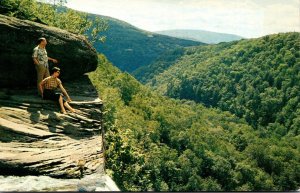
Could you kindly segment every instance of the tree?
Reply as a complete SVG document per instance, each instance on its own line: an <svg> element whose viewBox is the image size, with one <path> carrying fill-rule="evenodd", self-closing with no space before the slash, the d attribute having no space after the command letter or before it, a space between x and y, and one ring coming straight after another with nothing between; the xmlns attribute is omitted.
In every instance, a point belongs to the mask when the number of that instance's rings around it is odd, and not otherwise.
<svg viewBox="0 0 300 193"><path fill-rule="evenodd" d="M103 19L98 18L94 19L88 17L87 13L82 13L74 10L68 9L64 6L67 1L65 0L45 0L38 2L35 0L2 0L1 5L8 8L7 15L20 18L21 19L26 19L46 24L63 29L67 30L73 33L85 35L88 40L92 43L99 41L104 42L106 37L101 35L101 32L105 31L108 27L108 23Z"/></svg>

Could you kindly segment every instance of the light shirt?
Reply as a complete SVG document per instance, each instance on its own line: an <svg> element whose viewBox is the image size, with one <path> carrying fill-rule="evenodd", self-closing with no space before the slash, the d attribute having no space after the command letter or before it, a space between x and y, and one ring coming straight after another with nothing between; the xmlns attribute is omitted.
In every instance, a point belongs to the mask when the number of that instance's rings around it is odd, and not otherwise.
<svg viewBox="0 0 300 193"><path fill-rule="evenodd" d="M38 58L37 59L40 65L42 65L46 67L47 69L48 67L48 59L47 52L45 48L41 48L38 46L34 48L33 51L32 57L34 58Z"/></svg>

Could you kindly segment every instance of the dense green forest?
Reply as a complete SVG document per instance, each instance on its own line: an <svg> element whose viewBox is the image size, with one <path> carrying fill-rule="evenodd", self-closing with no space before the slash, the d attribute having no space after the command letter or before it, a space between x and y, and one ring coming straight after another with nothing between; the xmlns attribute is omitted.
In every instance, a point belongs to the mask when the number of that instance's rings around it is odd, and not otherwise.
<svg viewBox="0 0 300 193"><path fill-rule="evenodd" d="M41 1L33 0L0 0L0 14L15 17L20 19L24 19L60 28L76 34L81 34L86 36L86 37L91 43L104 42L105 36L101 32L107 31L108 25L107 21L101 18L92 18L86 13L84 13L70 9L66 9L64 6L67 0L39 0Z"/></svg>
<svg viewBox="0 0 300 193"><path fill-rule="evenodd" d="M299 48L299 33L290 33L263 37L259 39L219 44L215 46L195 47L170 51L171 56L160 58L156 65L160 68L153 73L148 72L152 85L159 85L158 90L173 97L189 98L194 100L180 100L163 96L140 83L127 73L123 73L109 62L104 55L99 55L99 62L97 70L89 74L90 79L97 89L104 102L104 124L106 132L106 154L107 166L114 180L123 191L144 191L148 190L163 191L266 191L283 191L299 189L300 183L299 105ZM93 33L93 22L83 14L78 12L58 12L55 6L39 4L32 0L0 0L0 12L8 15L45 23L77 33ZM250 118L237 113L231 114L232 109L225 106L233 100L235 105L250 115ZM277 112L275 121L264 126L266 119L268 111ZM199 88L195 94L189 86L193 85L195 80ZM35 12L44 7L47 18ZM105 30L105 23L100 23L100 28L94 30ZM279 112L277 104L287 104ZM254 115L261 116L254 125L256 119L249 119ZM206 89L205 95L201 95L202 89ZM196 102L201 101L210 108ZM238 89L231 93L231 87ZM219 103L219 101L228 101L228 103ZM262 111L267 114L255 114ZM280 114L282 119L276 120Z"/></svg>
<svg viewBox="0 0 300 193"><path fill-rule="evenodd" d="M123 71L126 71L130 73L139 67L147 65L151 63L164 52L171 50L177 47L193 46L198 45L203 45L203 43L171 37L154 33L140 29L125 22L109 17L98 15L88 14L92 18L102 18L108 22L109 27L103 34L106 38L106 42L103 44L99 42L94 44L94 45L98 52L104 53L109 60L116 66Z"/></svg>
<svg viewBox="0 0 300 193"><path fill-rule="evenodd" d="M262 129L267 132L274 133L279 136L290 135L299 135L300 131L300 58L300 34L296 33L289 33L270 35L257 39L245 40L206 46L186 48L181 55L172 65L167 61L159 61L146 68L151 70L147 71L143 75L140 71L138 78L143 77L142 81L146 82L161 93L174 98L189 99L205 104L207 106L217 107L223 110L232 112L239 117L245 118L248 123L255 128ZM160 65L160 74L153 69ZM179 56L175 52L174 57Z"/></svg>
<svg viewBox="0 0 300 193"><path fill-rule="evenodd" d="M177 48L166 52L158 58L157 59L157 60L149 65L146 65L138 68L134 71L131 74L142 83L146 83L157 75L161 73L165 70L172 65L177 62L177 60L181 58L185 53L185 48Z"/></svg>
<svg viewBox="0 0 300 193"><path fill-rule="evenodd" d="M300 186L300 146L299 136L287 136L279 138L275 135L265 135L265 131L255 130L242 119L238 118L234 115L217 109L207 108L192 101L172 99L162 96L142 85L130 75L126 73L122 73L108 61L102 54L99 58L99 65L96 71L89 74L90 79L96 87L105 105L105 121L107 152L107 166L112 172L113 177L122 191L144 191L148 190L163 191L211 191L284 190L295 190Z"/></svg>

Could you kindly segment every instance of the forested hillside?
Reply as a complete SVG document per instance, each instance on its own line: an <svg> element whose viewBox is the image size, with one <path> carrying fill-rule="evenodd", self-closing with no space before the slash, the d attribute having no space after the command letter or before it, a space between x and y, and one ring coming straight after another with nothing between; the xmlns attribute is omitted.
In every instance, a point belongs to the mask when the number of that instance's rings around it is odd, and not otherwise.
<svg viewBox="0 0 300 193"><path fill-rule="evenodd" d="M109 17L97 15L89 14L89 17L94 18L99 18L103 19L107 21L109 26L107 30L101 34L107 37L105 43L97 42L94 45L98 52L104 53L111 62L116 66L123 71L131 72L138 68L149 64L153 62L160 55L165 52L169 50L173 49L177 47L182 47L198 45L202 45L204 44L196 41L180 39L146 31L133 26L123 21L119 20Z"/></svg>
<svg viewBox="0 0 300 193"><path fill-rule="evenodd" d="M122 191L270 191L285 191L299 189L300 184L299 93L299 33L287 33L251 40L187 48L179 48L159 58L154 66L145 67L150 83L160 92L176 98L187 98L192 100L168 98L143 85L127 73L123 73L106 59L105 55L99 55L99 63L96 71L89 73L89 79L96 88L104 104L104 119L106 147L105 156L108 171ZM53 6L38 3L34 0L0 0L0 13L20 18L36 21L77 33L83 34L106 30L105 21L92 20L85 14L70 10L59 12ZM148 46L144 41L139 41L139 48ZM164 44L156 44L165 49ZM136 54L136 58L144 56ZM93 38L99 38L98 33ZM149 41L154 37L147 37ZM170 49L172 44L167 43ZM139 77L143 75L141 70Z"/></svg>
<svg viewBox="0 0 300 193"><path fill-rule="evenodd" d="M172 65L177 62L177 60L181 58L185 53L185 49L183 48L178 48L166 52L158 58L157 59L157 60L149 65L146 65L138 68L134 71L131 73L134 77L140 81L140 82L145 83L153 78L157 75L161 73L165 70Z"/></svg>
<svg viewBox="0 0 300 193"><path fill-rule="evenodd" d="M63 6L66 1L64 0L53 0L52 3L56 1L55 5L43 3L44 2L50 2L52 1L20 0L0 0L0 14L36 22L60 28L76 34L85 35L90 42L99 41L105 38L100 34L107 29L107 22L103 19L99 18L96 20L89 17L88 14L77 11L71 9L67 9Z"/></svg>
<svg viewBox="0 0 300 193"><path fill-rule="evenodd" d="M264 131L255 130L247 124L245 120L236 117L228 112L223 112L219 110L205 107L192 101L171 99L157 94L141 84L127 73L122 73L107 60L104 56L100 56L98 69L88 75L98 90L101 97L104 101L105 107L105 120L107 152L107 166L112 172L113 179L117 182L119 187L124 191L145 191L149 190L162 191L244 191L254 190L258 191L267 190L294 190L299 187L300 173L300 146L299 135L279 138L275 135L265 135Z"/></svg>
<svg viewBox="0 0 300 193"><path fill-rule="evenodd" d="M300 37L298 32L265 36L261 38L200 47L186 48L184 54L176 62L171 65L165 62L154 63L154 66L160 65L166 70L162 73L152 75L153 79L148 79L147 83L163 94L174 98L189 99L205 104L207 106L217 107L223 110L232 112L239 117L243 117L251 126L275 133L279 136L283 136L287 134L294 135L299 135L300 131L300 102L299 98L300 94L300 51ZM146 73L151 75L151 71Z"/></svg>

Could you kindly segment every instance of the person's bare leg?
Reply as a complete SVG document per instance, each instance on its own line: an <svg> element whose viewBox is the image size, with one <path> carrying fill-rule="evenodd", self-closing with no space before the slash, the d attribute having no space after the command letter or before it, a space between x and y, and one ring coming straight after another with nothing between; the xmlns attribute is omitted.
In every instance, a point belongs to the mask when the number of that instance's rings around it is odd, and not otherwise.
<svg viewBox="0 0 300 193"><path fill-rule="evenodd" d="M66 111L63 104L63 99L61 95L60 95L59 99L59 103L61 108L61 112L64 114L66 114Z"/></svg>
<svg viewBox="0 0 300 193"><path fill-rule="evenodd" d="M75 109L72 108L68 103L69 102L64 102L64 106L69 110L74 113L76 112Z"/></svg>

